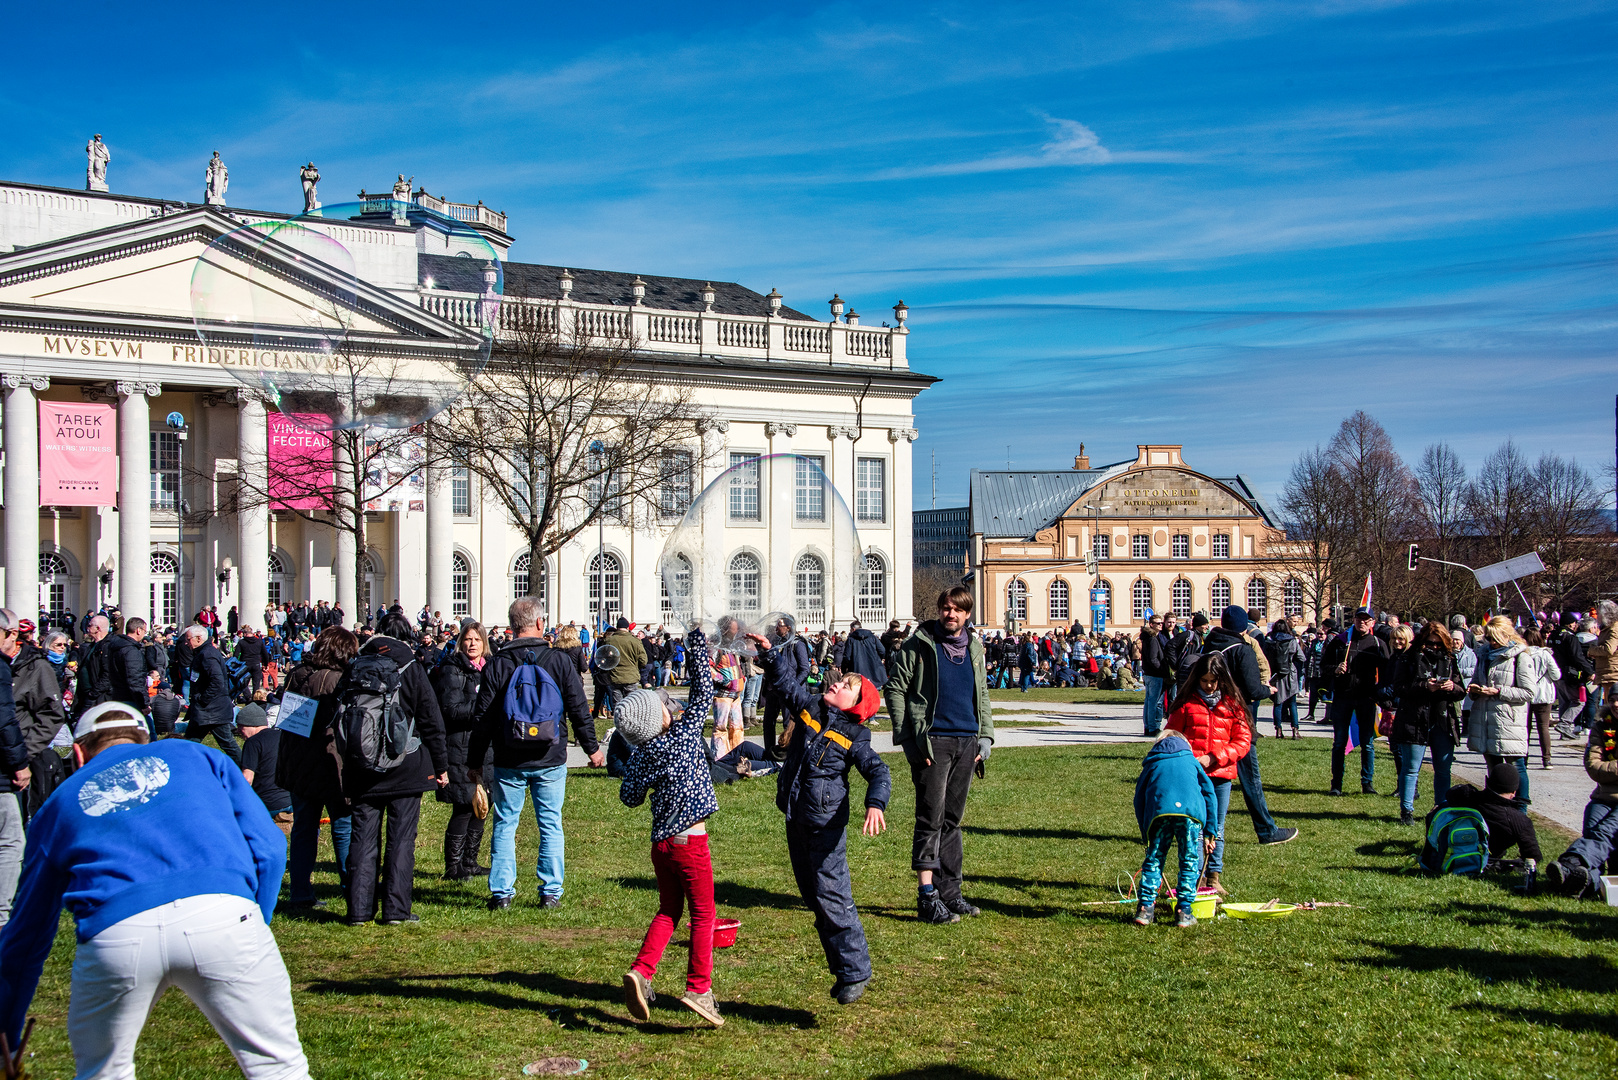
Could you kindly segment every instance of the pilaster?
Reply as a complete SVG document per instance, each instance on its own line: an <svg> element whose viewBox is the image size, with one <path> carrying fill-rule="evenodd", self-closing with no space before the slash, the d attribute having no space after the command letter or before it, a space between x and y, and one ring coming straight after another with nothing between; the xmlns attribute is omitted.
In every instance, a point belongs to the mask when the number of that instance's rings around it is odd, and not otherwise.
<svg viewBox="0 0 1618 1080"><path fill-rule="evenodd" d="M4 489L5 529L4 533L5 605L22 618L35 618L39 605L39 512L40 508L38 403L35 395L49 388L49 380L42 376L8 372L0 376L4 391Z"/></svg>
<svg viewBox="0 0 1618 1080"><path fill-rule="evenodd" d="M119 554L114 578L120 609L125 618L136 616L151 620L151 532L150 415L148 399L161 395L161 385L155 382L119 381L114 385L118 398L119 491Z"/></svg>

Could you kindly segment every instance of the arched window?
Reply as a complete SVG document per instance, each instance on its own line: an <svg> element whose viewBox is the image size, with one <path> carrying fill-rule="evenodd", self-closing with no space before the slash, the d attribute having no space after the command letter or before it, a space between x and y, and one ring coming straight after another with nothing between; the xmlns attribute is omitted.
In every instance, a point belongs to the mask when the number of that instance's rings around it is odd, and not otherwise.
<svg viewBox="0 0 1618 1080"><path fill-rule="evenodd" d="M375 613L376 606L385 589L385 581L380 562L375 552L367 551L363 556L360 565L360 578L357 584L358 595L357 599L360 609L360 621L371 618Z"/></svg>
<svg viewBox="0 0 1618 1080"><path fill-rule="evenodd" d="M39 556L40 605L50 616L53 622L61 619L69 606L69 596L78 590L71 565L63 555L55 552L45 552Z"/></svg>
<svg viewBox="0 0 1618 1080"><path fill-rule="evenodd" d="M590 560L587 572L588 579L587 586L590 613L597 621L614 618L622 613L622 568L617 556L607 552L604 557L599 553ZM602 612L601 594L604 587L605 593L605 613Z"/></svg>
<svg viewBox="0 0 1618 1080"><path fill-rule="evenodd" d="M1283 584L1283 616L1290 618L1296 616L1302 616L1304 612L1304 590L1303 583L1295 577L1289 577Z"/></svg>
<svg viewBox="0 0 1618 1080"><path fill-rule="evenodd" d="M159 626L177 625L179 620L178 589L176 577L180 564L177 556L169 552L155 551L150 554L149 568L151 572L149 621Z"/></svg>
<svg viewBox="0 0 1618 1080"><path fill-rule="evenodd" d="M795 602L799 627L823 627L826 618L825 603L825 573L823 561L815 555L806 553L800 556L794 567Z"/></svg>
<svg viewBox="0 0 1618 1080"><path fill-rule="evenodd" d="M1148 617L1145 613L1153 608L1153 588L1150 581L1144 578L1138 578L1131 587L1132 617L1134 621L1143 621Z"/></svg>
<svg viewBox="0 0 1618 1080"><path fill-rule="evenodd" d="M660 576L660 610L665 624L672 622L677 613L688 616L692 613L692 563L685 555L677 553L664 562Z"/></svg>
<svg viewBox="0 0 1618 1080"><path fill-rule="evenodd" d="M1192 613L1192 598L1193 594L1191 584L1187 579L1177 578L1171 587L1171 600L1173 614L1178 617L1189 617Z"/></svg>
<svg viewBox="0 0 1618 1080"><path fill-rule="evenodd" d="M1113 620L1112 587L1109 581L1102 580L1092 587L1099 593L1099 598L1105 619L1110 624ZM1092 617L1096 598L1092 596Z"/></svg>
<svg viewBox="0 0 1618 1080"><path fill-rule="evenodd" d="M270 551L267 561L267 599L270 604L280 606L284 601L284 594L289 595L291 590L284 588L289 575L283 561L276 552Z"/></svg>
<svg viewBox="0 0 1618 1080"><path fill-rule="evenodd" d="M1210 613L1214 615L1220 614L1232 603L1232 587L1230 582L1222 577L1214 579L1210 586Z"/></svg>
<svg viewBox="0 0 1618 1080"><path fill-rule="evenodd" d="M1268 602L1267 593L1267 586L1264 580L1258 577L1252 577L1247 584L1247 608L1256 610L1261 618L1267 617Z"/></svg>
<svg viewBox="0 0 1618 1080"><path fill-rule="evenodd" d="M59 575L66 576L71 573L71 569L66 559L54 551L40 554L39 561L39 573L41 577L45 577Z"/></svg>
<svg viewBox="0 0 1618 1080"><path fill-rule="evenodd" d="M1055 623L1067 623L1070 618L1070 588L1068 582L1062 579L1052 580L1049 590L1048 604L1050 622Z"/></svg>
<svg viewBox="0 0 1618 1080"><path fill-rule="evenodd" d="M1014 579L1007 585L1007 601L1006 605L1008 617L1020 621L1027 621L1027 585L1020 579Z"/></svg>
<svg viewBox="0 0 1618 1080"><path fill-rule="evenodd" d="M879 622L887 619L886 583L887 571L885 559L873 552L865 555L859 582L857 602L859 618L867 622Z"/></svg>
<svg viewBox="0 0 1618 1080"><path fill-rule="evenodd" d="M452 558L452 576L451 585L452 615L456 617L471 615L470 595L471 591L471 570L469 561L463 553L456 551Z"/></svg>
<svg viewBox="0 0 1618 1080"><path fill-rule="evenodd" d="M734 555L729 564L729 605L731 612L738 614L755 613L760 612L760 565L757 557L744 552Z"/></svg>
<svg viewBox="0 0 1618 1080"><path fill-rule="evenodd" d="M531 565L531 553L522 551L512 563L511 584L511 597L513 601L530 595L530 588L533 595L540 600L543 608L547 598L548 576L545 565L541 563L537 584L533 580Z"/></svg>

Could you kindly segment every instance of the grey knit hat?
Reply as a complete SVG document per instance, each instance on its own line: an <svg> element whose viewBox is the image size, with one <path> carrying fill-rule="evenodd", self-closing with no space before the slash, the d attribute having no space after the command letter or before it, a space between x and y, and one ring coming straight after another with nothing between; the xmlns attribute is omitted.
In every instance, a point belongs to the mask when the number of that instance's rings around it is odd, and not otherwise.
<svg viewBox="0 0 1618 1080"><path fill-rule="evenodd" d="M614 709L614 720L618 731L631 746L639 746L662 733L663 701L655 691L646 689L636 689L624 697Z"/></svg>

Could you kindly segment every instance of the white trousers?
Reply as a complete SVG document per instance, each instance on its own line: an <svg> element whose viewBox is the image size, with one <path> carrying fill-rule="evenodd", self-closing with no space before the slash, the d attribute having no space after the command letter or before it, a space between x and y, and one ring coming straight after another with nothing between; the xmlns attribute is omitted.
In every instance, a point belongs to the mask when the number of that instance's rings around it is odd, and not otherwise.
<svg viewBox="0 0 1618 1080"><path fill-rule="evenodd" d="M135 1044L153 1006L168 987L177 986L196 1004L229 1047L244 1075L252 1080L308 1080L308 1066L297 1033L288 976L275 941L255 902L221 893L186 898L139 913L112 926L76 948L67 1025L79 1080L126 1080L134 1077Z"/></svg>

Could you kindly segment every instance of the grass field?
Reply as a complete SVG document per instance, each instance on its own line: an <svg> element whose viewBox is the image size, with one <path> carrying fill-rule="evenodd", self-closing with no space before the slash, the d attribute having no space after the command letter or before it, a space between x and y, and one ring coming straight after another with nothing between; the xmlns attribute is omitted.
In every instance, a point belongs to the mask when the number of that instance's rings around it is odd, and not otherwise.
<svg viewBox="0 0 1618 1080"><path fill-rule="evenodd" d="M1081 704L1098 704L1141 705L1144 701L1144 691L1103 690L1084 688L1060 688L1043 687L1031 689L1025 694L1016 689L990 690L991 700L1011 702L1020 700L1024 701Z"/></svg>
<svg viewBox="0 0 1618 1080"><path fill-rule="evenodd" d="M1326 799L1319 791L1326 758L1318 742L1265 742L1261 753L1273 808L1304 835L1281 848L1258 848L1239 797L1232 809L1226 879L1238 899L1339 900L1354 903L1267 923L1213 920L1188 930L1133 927L1123 906L1096 906L1141 859L1130 799L1142 747L1000 750L973 791L967 823L967 894L985 914L949 927L917 924L908 855L913 802L907 777L897 776L887 835L850 838L851 861L877 975L863 1003L836 1007L817 938L792 885L769 780L723 788L711 827L721 912L744 920L739 945L716 954L715 985L729 1024L711 1031L673 1002L683 984L684 950L672 947L656 982L663 999L644 1028L627 1020L619 983L657 902L647 850L648 814L619 806L614 782L600 774L571 776L567 812L569 870L564 908L542 913L534 902L532 817L520 832L521 894L511 912L486 913L482 885L438 881L443 807L426 801L416 880L421 927L344 929L329 862L317 877L333 908L325 919L276 918L274 928L292 976L302 1035L316 1078L517 1078L523 1064L554 1052L586 1057L599 1077L1057 1078L1604 1077L1618 1072L1618 968L1612 959L1618 913L1589 903L1514 896L1506 881L1419 878L1408 871L1418 834L1395 824L1392 798ZM158 1005L141 1042L137 1066L145 1077L216 1078L235 1074L227 1051L195 1009L172 990ZM71 1076L64 1026L73 935L66 920L36 1002L35 1080Z"/></svg>

